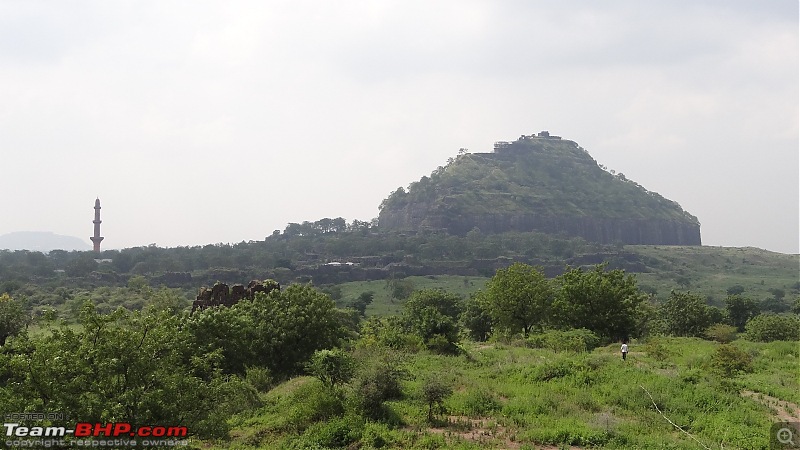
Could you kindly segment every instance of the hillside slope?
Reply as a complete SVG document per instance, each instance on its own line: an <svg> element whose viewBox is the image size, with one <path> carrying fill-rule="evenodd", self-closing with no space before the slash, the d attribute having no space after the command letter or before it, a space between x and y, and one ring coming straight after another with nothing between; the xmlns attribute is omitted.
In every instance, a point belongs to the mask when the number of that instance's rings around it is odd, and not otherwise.
<svg viewBox="0 0 800 450"><path fill-rule="evenodd" d="M627 179L623 174L612 174L601 168L588 152L574 142L542 133L537 136L522 136L514 142L497 142L493 153L463 153L432 173L411 184L407 191L401 188L392 193L380 206L379 224L381 228L391 230L445 229L452 234L464 234L475 228L484 233L499 233L509 231L535 231L579 237L601 243L680 245L701 245L700 224L696 217L683 210L680 205Z"/></svg>

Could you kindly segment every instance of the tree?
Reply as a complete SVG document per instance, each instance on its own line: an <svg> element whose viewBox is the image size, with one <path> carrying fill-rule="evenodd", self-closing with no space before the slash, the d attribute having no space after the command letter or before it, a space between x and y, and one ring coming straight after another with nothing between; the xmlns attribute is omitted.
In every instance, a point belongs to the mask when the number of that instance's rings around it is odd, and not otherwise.
<svg viewBox="0 0 800 450"><path fill-rule="evenodd" d="M462 310L460 297L439 289L426 289L413 293L405 305L404 315L410 330L421 338L428 348L445 353L455 352L460 329L458 318Z"/></svg>
<svg viewBox="0 0 800 450"><path fill-rule="evenodd" d="M498 327L513 332L522 331L526 338L533 327L541 327L548 322L550 315L553 298L553 289L540 268L521 263L515 263L506 269L500 269L487 284L485 294L493 323Z"/></svg>
<svg viewBox="0 0 800 450"><path fill-rule="evenodd" d="M199 352L189 347L187 330L181 324L183 317L163 312L148 314L120 309L109 315L98 314L91 302L86 302L81 312L81 328L77 330L63 325L28 343L27 351L19 352L18 371L25 375L19 385L28 397L30 406L47 410L57 410L86 421L101 423L116 421L130 422L133 426L167 424L186 426L189 433L207 437L226 437L228 428L225 420L232 412L258 405L257 394L251 391L236 377L224 378L217 368L218 355Z"/></svg>
<svg viewBox="0 0 800 450"><path fill-rule="evenodd" d="M21 303L11 298L6 292L0 295L0 346L4 346L8 338L17 335L26 328L29 322L29 317L23 308Z"/></svg>
<svg viewBox="0 0 800 450"><path fill-rule="evenodd" d="M241 301L230 308L249 317L253 327L248 330L250 353L253 357L251 365L262 365L269 368L275 374L290 375L298 372L316 350L336 347L344 333L335 310L335 304L328 296L307 285L292 285L282 291L274 290L268 294L258 293L253 301Z"/></svg>
<svg viewBox="0 0 800 450"><path fill-rule="evenodd" d="M736 327L738 332L743 332L745 329L745 324L752 318L759 314L760 312L758 304L753 300L738 294L733 294L726 297L725 302L726 310L729 318L730 324Z"/></svg>
<svg viewBox="0 0 800 450"><path fill-rule="evenodd" d="M430 376L423 381L421 391L422 389L422 396L428 406L428 422L432 422L434 417L434 413L443 413L447 411L444 405L444 400L451 395L453 391L452 387L441 380L442 377Z"/></svg>
<svg viewBox="0 0 800 450"><path fill-rule="evenodd" d="M661 317L665 324L665 331L670 334L677 336L691 336L702 337L704 332L711 323L711 317L709 308L700 296L695 294L672 291L669 298L662 306L660 312Z"/></svg>
<svg viewBox="0 0 800 450"><path fill-rule="evenodd" d="M744 287L738 284L731 286L726 290L727 295L737 295L741 294L745 291Z"/></svg>
<svg viewBox="0 0 800 450"><path fill-rule="evenodd" d="M363 318L366 314L366 310L367 306L373 302L374 296L374 292L370 291L366 291L361 293L357 299L350 302L349 306L356 310Z"/></svg>
<svg viewBox="0 0 800 450"><path fill-rule="evenodd" d="M313 375L319 379L327 386L332 387L343 383L347 383L353 376L355 372L355 364L353 358L345 351L339 348L334 349L326 349L315 351L311 358L307 364L307 370Z"/></svg>
<svg viewBox="0 0 800 450"><path fill-rule="evenodd" d="M469 337L480 342L486 341L492 330L492 320L487 300L484 293L482 291L472 294L466 302L461 317L462 324L469 330Z"/></svg>
<svg viewBox="0 0 800 450"><path fill-rule="evenodd" d="M71 277L81 277L89 275L93 271L97 270L98 264L90 253L83 253L78 257L69 262L65 267L66 274Z"/></svg>
<svg viewBox="0 0 800 450"><path fill-rule="evenodd" d="M631 275L625 275L624 271L618 269L606 271L607 264L598 264L591 270L585 271L580 268L570 269L557 278L558 287L554 308L558 323L574 328L585 328L594 332L603 340L617 340L626 339L637 332L637 315L640 305L646 297L637 287L635 278Z"/></svg>
<svg viewBox="0 0 800 450"><path fill-rule="evenodd" d="M748 340L759 342L770 342L778 340L793 341L800 340L800 318L789 315L770 314L761 314L751 319L746 325L746 333L745 335Z"/></svg>
<svg viewBox="0 0 800 450"><path fill-rule="evenodd" d="M407 299L414 291L414 286L412 280L402 279L391 279L387 281L387 286L391 291L391 295L392 299L403 300Z"/></svg>

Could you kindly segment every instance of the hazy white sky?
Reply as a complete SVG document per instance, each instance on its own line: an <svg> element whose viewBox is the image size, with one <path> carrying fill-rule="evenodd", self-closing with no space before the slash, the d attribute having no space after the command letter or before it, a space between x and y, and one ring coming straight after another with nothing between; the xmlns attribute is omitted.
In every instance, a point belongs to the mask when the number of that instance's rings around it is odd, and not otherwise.
<svg viewBox="0 0 800 450"><path fill-rule="evenodd" d="M102 199L104 249L148 245L171 246L259 240L290 223L336 216L366 220L377 216L380 202L393 190L428 174L464 147L475 152L490 151L494 142L546 130L577 142L600 163L677 202L699 219L705 245L754 246L787 253L798 253L798 97L798 1L438 1L42 1L0 0L0 234L16 231L50 231L89 239L95 197Z"/></svg>

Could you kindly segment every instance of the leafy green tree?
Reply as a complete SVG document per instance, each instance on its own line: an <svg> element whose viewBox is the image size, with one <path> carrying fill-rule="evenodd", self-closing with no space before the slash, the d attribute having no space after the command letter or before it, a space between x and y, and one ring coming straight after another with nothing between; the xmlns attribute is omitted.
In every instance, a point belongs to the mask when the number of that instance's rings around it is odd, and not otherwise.
<svg viewBox="0 0 800 450"><path fill-rule="evenodd" d="M470 338L477 341L482 342L487 340L492 330L492 319L488 303L483 292L479 291L472 294L465 304L464 309L461 315L461 320L463 324L469 331Z"/></svg>
<svg viewBox="0 0 800 450"><path fill-rule="evenodd" d="M336 313L335 304L328 296L307 285L292 285L283 291L273 290L268 294L258 293L253 300L242 300L231 307L208 308L194 313L188 323L192 338L192 344L207 353L218 351L224 356L224 370L229 373L244 374L247 366L267 367L275 376L287 376L298 373L316 350L336 347L347 332L342 316Z"/></svg>
<svg viewBox="0 0 800 450"><path fill-rule="evenodd" d="M429 348L441 351L446 353L455 351L460 329L460 325L458 319L462 309L460 296L438 289L426 289L413 293L405 305L404 315L409 325L409 329L423 340Z"/></svg>
<svg viewBox="0 0 800 450"><path fill-rule="evenodd" d="M732 295L728 295L725 300L725 306L730 322L739 332L743 332L745 329L745 324L752 318L759 314L760 310L758 304L753 300L738 294L734 294Z"/></svg>
<svg viewBox="0 0 800 450"><path fill-rule="evenodd" d="M625 275L624 271L618 269L607 271L605 263L588 270L577 268L570 269L556 279L558 287L554 304L555 315L559 324L574 328L584 328L592 331L605 340L613 340L626 339L637 332L637 313L640 305L647 297L640 292L632 275Z"/></svg>
<svg viewBox="0 0 800 450"><path fill-rule="evenodd" d="M727 295L731 296L734 295L739 295L743 293L744 293L745 289L744 287L738 284L731 286L726 290Z"/></svg>
<svg viewBox="0 0 800 450"><path fill-rule="evenodd" d="M366 309L368 305L372 303L374 298L374 292L370 291L365 291L360 294L357 299L350 302L348 306L354 309L359 312L362 317L366 316Z"/></svg>
<svg viewBox="0 0 800 450"><path fill-rule="evenodd" d="M660 315L665 325L665 331L669 334L677 336L691 336L702 337L704 332L711 323L711 316L709 307L705 304L702 297L696 294L686 293L680 293L672 290L669 298L662 306L660 310Z"/></svg>
<svg viewBox="0 0 800 450"><path fill-rule="evenodd" d="M441 376L430 376L423 381L421 390L423 399L428 406L428 422L432 422L434 418L434 413L445 413L446 409L443 402L452 394L453 390L451 386L441 380Z"/></svg>
<svg viewBox="0 0 800 450"><path fill-rule="evenodd" d="M765 314L760 314L749 321L745 326L746 332L745 336L749 340L759 342L770 342L778 340L792 341L796 341L800 340L800 318L789 315Z"/></svg>
<svg viewBox="0 0 800 450"><path fill-rule="evenodd" d="M306 366L308 371L323 382L327 386L332 387L343 383L347 383L353 376L355 372L355 365L354 360L351 355L341 348L334 349L325 349L315 351Z"/></svg>
<svg viewBox="0 0 800 450"><path fill-rule="evenodd" d="M83 253L77 258L69 262L65 267L65 272L72 277L83 277L98 269L98 265L91 253Z"/></svg>
<svg viewBox="0 0 800 450"><path fill-rule="evenodd" d="M401 301L406 299L412 294L414 290L414 286L412 280L402 279L391 279L387 281L387 286L390 290L392 299L401 300Z"/></svg>
<svg viewBox="0 0 800 450"><path fill-rule="evenodd" d="M5 292L0 295L0 346L4 346L8 338L17 335L27 327L30 317L25 311L21 303L13 299Z"/></svg>
<svg viewBox="0 0 800 450"><path fill-rule="evenodd" d="M770 297L761 301L759 308L761 312L770 312L780 314L791 310L791 305L786 301L782 298Z"/></svg>
<svg viewBox="0 0 800 450"><path fill-rule="evenodd" d="M513 332L522 331L526 338L533 327L541 328L549 321L553 299L553 289L540 268L521 263L515 263L508 268L498 270L494 277L488 282L485 293L492 320L496 327Z"/></svg>
<svg viewBox="0 0 800 450"><path fill-rule="evenodd" d="M135 425L185 425L190 433L205 437L226 437L228 429L225 419L243 406L257 406L259 402L254 392L250 392L238 378L226 378L217 370L219 355L199 353L187 346L188 336L181 324L182 318L167 313L145 314L120 309L109 315L98 314L91 302L86 302L81 312L81 330L63 326L51 329L50 333L28 343L27 351L21 352L17 369L23 376L20 386L31 407L65 412L68 416L91 422L127 421Z"/></svg>
<svg viewBox="0 0 800 450"><path fill-rule="evenodd" d="M753 371L752 358L747 352L733 345L727 344L723 344L718 347L712 356L711 365L715 372L725 377L732 377L740 373Z"/></svg>

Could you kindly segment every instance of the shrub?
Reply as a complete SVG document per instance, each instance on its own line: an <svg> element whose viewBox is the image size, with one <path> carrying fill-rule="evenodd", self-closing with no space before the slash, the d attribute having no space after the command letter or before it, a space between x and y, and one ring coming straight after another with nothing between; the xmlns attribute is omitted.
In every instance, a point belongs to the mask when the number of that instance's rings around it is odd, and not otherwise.
<svg viewBox="0 0 800 450"><path fill-rule="evenodd" d="M669 358L673 354L672 350L668 347L660 340L653 339L648 342L645 346L645 352L651 357L657 360L663 361Z"/></svg>
<svg viewBox="0 0 800 450"><path fill-rule="evenodd" d="M736 339L737 335L737 328L734 326L717 323L706 329L705 334L706 338L712 340L722 343L729 343Z"/></svg>
<svg viewBox="0 0 800 450"><path fill-rule="evenodd" d="M538 334L532 335L527 338L526 345L533 348L547 348L557 352L562 351L584 352L593 350L600 344L600 340L596 334L586 329L575 329L565 331L551 330Z"/></svg>
<svg viewBox="0 0 800 450"><path fill-rule="evenodd" d="M417 352L424 347L424 342L420 336L410 333L400 316L390 316L388 317L376 317L370 318L362 323L361 333L362 341L368 345L373 344L397 350L405 350L411 352Z"/></svg>
<svg viewBox="0 0 800 450"><path fill-rule="evenodd" d="M428 406L428 421L432 423L433 419L434 413L445 413L444 400L452 394L452 388L447 384L442 381L440 377L436 376L432 376L425 379L421 387L423 400L425 401Z"/></svg>
<svg viewBox="0 0 800 450"><path fill-rule="evenodd" d="M287 412L289 424L295 429L300 431L304 430L313 423L318 421L322 421L342 415L344 411L344 404L343 399L339 392L328 388L320 383L314 382L302 386L295 391L292 404L293 408Z"/></svg>
<svg viewBox="0 0 800 450"><path fill-rule="evenodd" d="M402 397L401 382L406 376L406 371L401 368L397 359L386 354L365 363L353 381L352 394L349 398L350 404L361 414L368 418L381 419L387 414L382 405L388 400Z"/></svg>
<svg viewBox="0 0 800 450"><path fill-rule="evenodd" d="M726 377L731 377L736 375L741 372L752 372L752 357L746 352L732 345L724 344L718 347L712 356L711 365L714 371Z"/></svg>
<svg viewBox="0 0 800 450"><path fill-rule="evenodd" d="M367 422L364 427L361 439L361 443L368 448L382 448L390 445L392 441L389 428L386 424L373 422Z"/></svg>
<svg viewBox="0 0 800 450"><path fill-rule="evenodd" d="M355 369L353 358L344 350L338 348L336 349L330 349L319 350L314 353L307 365L307 370L313 375L319 379L327 386L332 386L348 382L353 376Z"/></svg>
<svg viewBox="0 0 800 450"><path fill-rule="evenodd" d="M800 318L787 315L765 314L761 314L748 321L745 327L747 339L752 341L761 342L770 342L778 340L785 341L793 341L800 340Z"/></svg>
<svg viewBox="0 0 800 450"><path fill-rule="evenodd" d="M468 392L464 404L465 412L471 416L484 416L490 413L500 410L502 406L492 393L484 389L477 389Z"/></svg>
<svg viewBox="0 0 800 450"><path fill-rule="evenodd" d="M561 359L557 360L552 360L548 361L542 365L535 368L532 375L533 379L537 381L548 381L553 379L562 378L572 374L579 370L580 368L570 361L565 359Z"/></svg>
<svg viewBox="0 0 800 450"><path fill-rule="evenodd" d="M266 392L270 390L274 384L274 379L269 369L264 367L247 367L245 371L245 381L259 391Z"/></svg>
<svg viewBox="0 0 800 450"><path fill-rule="evenodd" d="M327 421L313 424L307 428L301 440L301 448L308 448L309 445L314 446L319 446L323 448L337 448L346 447L352 443L358 441L361 437L361 432L363 428L363 421L356 417L348 416L337 417Z"/></svg>

